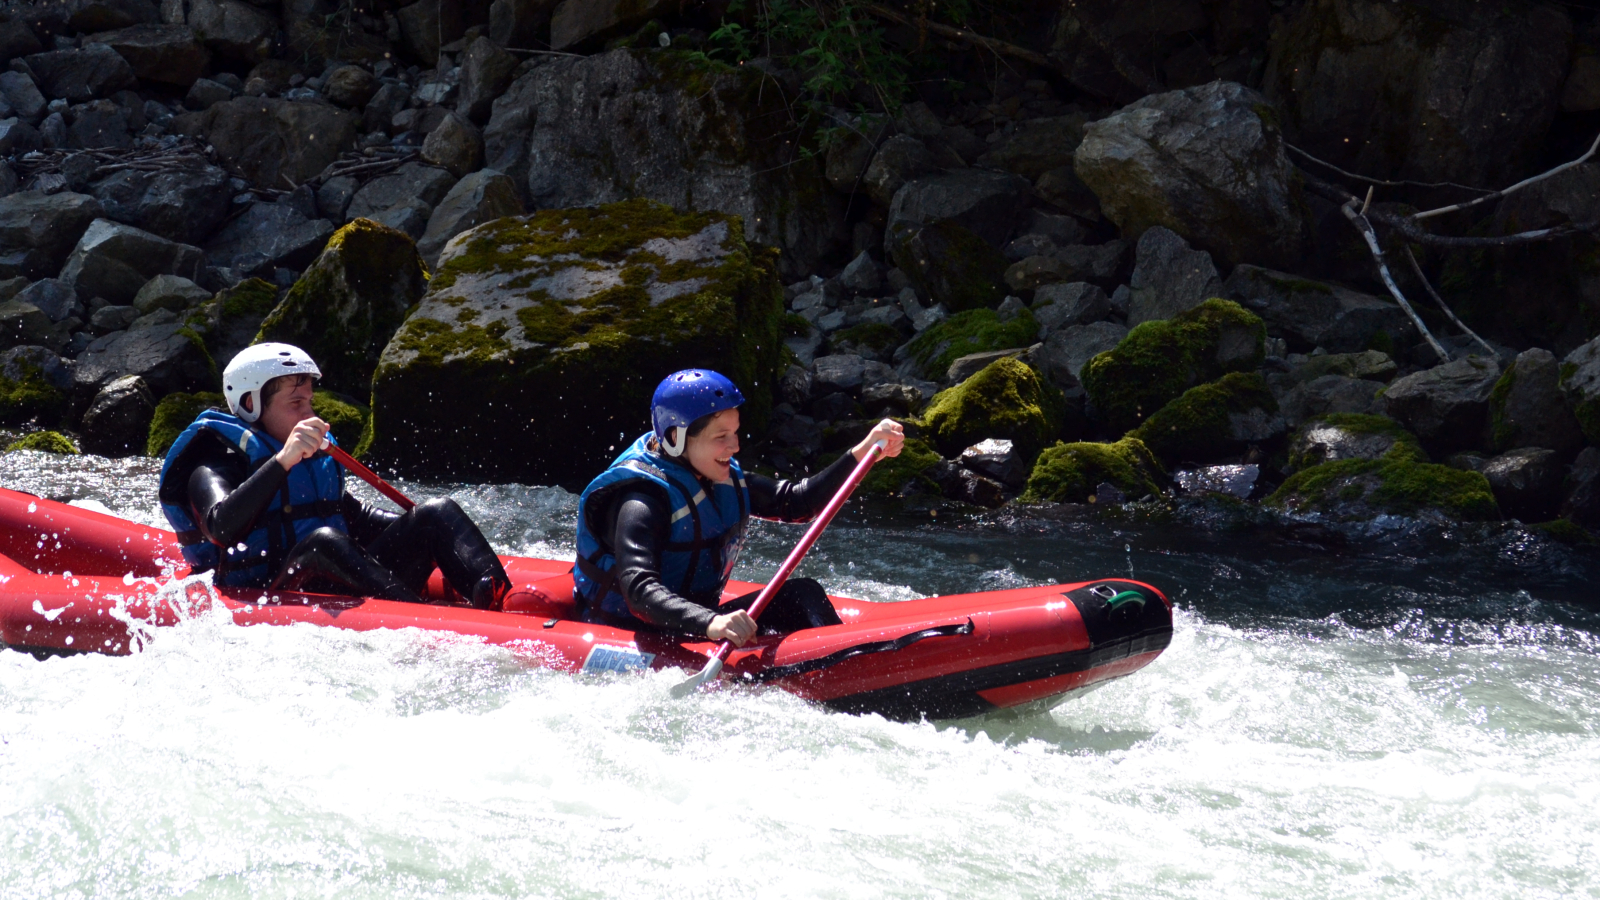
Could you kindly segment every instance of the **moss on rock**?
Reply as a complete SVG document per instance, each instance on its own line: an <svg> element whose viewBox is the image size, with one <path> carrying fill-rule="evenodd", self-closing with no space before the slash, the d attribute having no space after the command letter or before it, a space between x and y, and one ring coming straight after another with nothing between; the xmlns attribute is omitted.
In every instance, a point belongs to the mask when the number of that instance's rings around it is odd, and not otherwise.
<svg viewBox="0 0 1600 900"><path fill-rule="evenodd" d="M15 367L15 379L0 372L0 425L16 425L31 421L54 424L65 415L68 405L66 393L48 381L39 366L25 363Z"/></svg>
<svg viewBox="0 0 1600 900"><path fill-rule="evenodd" d="M687 366L714 368L737 382L748 399L742 413L747 433L764 431L780 356L783 312L775 251L748 245L740 218L715 212L682 213L652 201L636 200L592 208L553 210L496 220L458 236L446 247L428 292L385 349L373 380L374 458L416 473L450 477L503 478L581 486L634 437L648 427L648 400L662 376Z"/></svg>
<svg viewBox="0 0 1600 900"><path fill-rule="evenodd" d="M259 278L250 278L224 290L194 308L184 320L186 332L205 352L214 369L224 368L236 353L253 342L263 319L277 305L278 289L271 283Z"/></svg>
<svg viewBox="0 0 1600 900"><path fill-rule="evenodd" d="M1276 412L1277 404L1261 375L1253 373L1231 373L1216 381L1194 387L1168 403L1131 432L1130 436L1138 438L1169 467L1183 460L1206 461L1218 458L1238 449L1239 443L1231 437L1230 415L1243 414L1253 409Z"/></svg>
<svg viewBox="0 0 1600 900"><path fill-rule="evenodd" d="M69 455L77 455L81 452L70 439L60 433L46 430L32 433L6 446L6 452L26 450Z"/></svg>
<svg viewBox="0 0 1600 900"><path fill-rule="evenodd" d="M1030 346L1037 341L1038 326L1030 312L1024 310L1010 321L1002 321L994 310L980 309L958 313L926 329L911 342L909 352L926 377L943 379L951 363L960 357L979 352Z"/></svg>
<svg viewBox="0 0 1600 900"><path fill-rule="evenodd" d="M954 312L987 308L998 305L1005 295L1005 275L1009 262L1001 253L973 231L953 221L943 220L921 227L902 227L896 235L891 248L893 262L906 273L920 293Z"/></svg>
<svg viewBox="0 0 1600 900"><path fill-rule="evenodd" d="M316 415L328 423L331 431L341 446L353 455L361 456L370 445L370 409L349 396L329 391L316 390L313 395L312 406Z"/></svg>
<svg viewBox="0 0 1600 900"><path fill-rule="evenodd" d="M1432 510L1450 519L1470 521L1494 520L1502 517L1487 479L1480 473L1429 463L1413 443L1398 443L1381 459L1342 459L1316 465L1292 475L1265 503L1289 511L1318 511L1342 520L1369 519L1381 513L1412 516Z"/></svg>
<svg viewBox="0 0 1600 900"><path fill-rule="evenodd" d="M922 421L935 446L946 455L953 456L974 443L989 438L1012 439L1018 452L1029 460L1060 434L1065 401L1059 391L1028 365L1016 359L1007 357L995 361L963 382L936 395L924 411Z"/></svg>
<svg viewBox="0 0 1600 900"><path fill-rule="evenodd" d="M836 332L829 336L829 340L836 352L858 352L862 350L870 351L867 355L889 351L901 343L903 339L899 331L890 325L878 322L869 322L855 325Z"/></svg>
<svg viewBox="0 0 1600 900"><path fill-rule="evenodd" d="M147 438L146 456L163 457L178 436L203 411L213 407L226 409L226 401L222 393L208 392L198 392L193 394L180 393L170 394L162 398L155 408Z"/></svg>
<svg viewBox="0 0 1600 900"><path fill-rule="evenodd" d="M861 489L869 493L882 494L897 494L909 483L913 482L930 491L937 492L939 486L925 473L942 459L927 441L920 438L907 438L899 456L882 460L876 463L862 482Z"/></svg>
<svg viewBox="0 0 1600 900"><path fill-rule="evenodd" d="M1264 358L1265 327L1261 319L1232 301L1212 299L1171 319L1151 321L1138 325L1113 349L1097 355L1084 366L1081 381L1102 420L1116 433L1127 432L1192 386L1216 379L1229 372L1254 371Z"/></svg>
<svg viewBox="0 0 1600 900"><path fill-rule="evenodd" d="M1323 450L1308 444L1305 438L1320 429L1335 428L1357 438L1376 437L1387 439L1391 444L1390 449L1399 448L1416 459L1426 462L1426 455L1416 437L1397 422L1385 416L1357 413L1332 413L1319 416L1305 423L1291 440L1288 461L1288 472L1295 472L1321 463ZM1386 452L1380 443L1370 455Z"/></svg>
<svg viewBox="0 0 1600 900"><path fill-rule="evenodd" d="M1160 481L1165 474L1154 455L1139 439L1130 436L1113 443L1078 442L1057 444L1044 450L1036 462L1021 498L1022 502L1087 502L1101 483L1110 483L1127 496L1135 499L1160 492Z"/></svg>
<svg viewBox="0 0 1600 900"><path fill-rule="evenodd" d="M404 233L364 218L358 218L336 231L318 258L263 321L255 341L283 341L304 348L317 362L323 374L321 383L332 389L365 395L383 349L427 287L427 271L412 239Z"/></svg>

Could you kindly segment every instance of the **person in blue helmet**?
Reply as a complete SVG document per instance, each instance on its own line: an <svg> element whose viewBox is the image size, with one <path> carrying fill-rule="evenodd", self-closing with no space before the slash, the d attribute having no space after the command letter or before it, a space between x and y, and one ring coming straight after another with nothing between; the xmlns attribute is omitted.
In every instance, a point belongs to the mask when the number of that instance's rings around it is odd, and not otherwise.
<svg viewBox="0 0 1600 900"><path fill-rule="evenodd" d="M509 577L487 540L452 499L428 500L402 515L365 504L344 490L342 467L321 449L334 441L327 424L312 410L313 385L321 370L299 347L265 342L241 351L223 371L224 394L231 411L206 410L177 437L167 454L159 482L160 503L194 572L213 570L218 585L343 594L416 602L435 566L454 589L478 608L496 608L510 588Z"/></svg>
<svg viewBox="0 0 1600 900"><path fill-rule="evenodd" d="M746 538L749 517L804 523L821 511L875 441L884 440L886 457L898 456L905 442L901 425L883 419L856 447L819 473L803 479L781 481L742 471L736 459L742 394L729 379L711 370L691 369L674 373L661 382L652 399L652 431L640 437L582 492L579 503L575 592L587 620L627 627L671 630L744 645L757 633L757 624L746 611L758 594L754 592L724 603L721 596ZM841 623L819 582L791 577L762 614L761 629L779 633Z"/></svg>

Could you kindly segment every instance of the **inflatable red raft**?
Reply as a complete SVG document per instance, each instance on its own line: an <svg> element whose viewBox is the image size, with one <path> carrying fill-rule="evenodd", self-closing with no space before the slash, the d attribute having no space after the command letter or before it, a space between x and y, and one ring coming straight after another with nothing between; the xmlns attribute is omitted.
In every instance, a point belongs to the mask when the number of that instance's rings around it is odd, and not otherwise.
<svg viewBox="0 0 1600 900"><path fill-rule="evenodd" d="M575 618L569 562L512 557L503 560L515 586L504 611L480 611L458 603L436 576L429 587L430 605L336 596L219 588L188 576L172 532L0 488L0 643L37 654L88 652L125 655L151 638L156 629L208 610L225 609L239 625L306 623L357 630L410 627L461 634L512 648L545 666L575 672L624 671L639 668L699 669L716 646L713 642L587 623ZM838 710L902 719L963 717L1003 708L1058 702L1066 694L1134 672L1154 660L1172 639L1171 607L1161 592L1140 582L1109 580L881 603L831 598L845 624L760 639L731 654L722 679L774 685ZM732 583L730 597L760 586Z"/></svg>

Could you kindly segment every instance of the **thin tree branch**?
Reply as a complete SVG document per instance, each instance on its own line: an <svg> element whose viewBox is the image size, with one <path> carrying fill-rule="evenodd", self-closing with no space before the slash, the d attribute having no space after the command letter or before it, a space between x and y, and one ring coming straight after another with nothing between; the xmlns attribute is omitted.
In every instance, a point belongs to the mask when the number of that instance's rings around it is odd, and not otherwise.
<svg viewBox="0 0 1600 900"><path fill-rule="evenodd" d="M1342 213L1357 229L1363 236L1374 259L1381 278L1392 295L1417 327L1442 361L1449 362L1449 354L1433 335L1410 304L1395 282L1389 270L1375 232L1369 220L1356 210L1357 198L1352 198L1340 207Z"/></svg>
<svg viewBox="0 0 1600 900"><path fill-rule="evenodd" d="M1307 160L1350 179L1377 186L1394 187L1411 187L1427 189L1451 188L1480 193L1491 193L1486 189L1472 187L1451 182L1428 183L1403 180L1395 181L1378 179L1346 171L1291 144L1284 142L1284 148Z"/></svg>
<svg viewBox="0 0 1600 900"><path fill-rule="evenodd" d="M1452 322L1486 350L1490 356L1498 356L1497 351L1486 341L1458 318L1431 284L1423 272L1412 251L1409 244L1403 244L1405 255L1414 274L1423 285L1433 300Z"/></svg>
<svg viewBox="0 0 1600 900"><path fill-rule="evenodd" d="M1454 249L1470 249L1504 247L1536 243L1583 233L1592 233L1600 228L1600 222L1568 223L1548 228L1495 237L1459 237L1433 234L1422 229L1408 216L1402 216L1372 208L1368 214L1369 218L1393 229L1409 240L1425 245ZM1361 199L1336 186L1321 181L1301 170L1306 190L1342 205L1347 202L1361 203Z"/></svg>
<svg viewBox="0 0 1600 900"><path fill-rule="evenodd" d="M1586 152L1578 158L1537 175L1528 178L1511 186L1464 203L1452 205L1414 214L1409 217L1413 220L1420 220L1466 209L1502 198L1540 181L1582 164L1592 158L1600 148L1600 134Z"/></svg>

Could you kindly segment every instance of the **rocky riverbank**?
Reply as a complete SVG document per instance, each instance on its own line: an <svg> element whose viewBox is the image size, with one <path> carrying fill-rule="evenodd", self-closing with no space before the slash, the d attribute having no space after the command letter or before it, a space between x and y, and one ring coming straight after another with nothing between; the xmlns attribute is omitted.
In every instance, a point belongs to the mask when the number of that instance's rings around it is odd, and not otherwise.
<svg viewBox="0 0 1600 900"><path fill-rule="evenodd" d="M1577 542L1600 524L1600 282L1593 277L1600 166L1588 161L1501 196L1491 192L1580 155L1600 122L1600 25L1588 11L1344 0L1176 5L1161 14L1119 16L1115 3L1029 4L996 56L885 6L886 42L943 55L901 101L822 94L788 56L729 57L727 5L528 0L463 3L72 0L0 7L0 422L29 449L158 455L196 411L217 401L218 366L253 340L289 340L310 349L326 371L316 403L346 443L386 470L425 477L580 485L645 424L645 400L661 373L692 364L722 368L748 388L746 463L787 475L816 469L886 414L908 422L908 452L874 471L867 489L911 503L1130 503L1152 498L1199 498L1298 521L1359 524L1386 517L1454 522L1516 518Z"/></svg>

